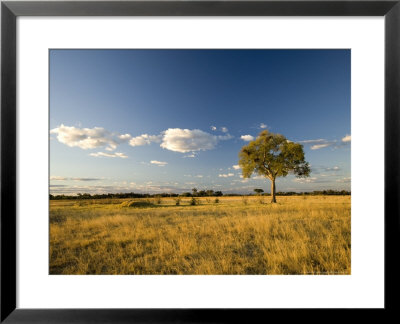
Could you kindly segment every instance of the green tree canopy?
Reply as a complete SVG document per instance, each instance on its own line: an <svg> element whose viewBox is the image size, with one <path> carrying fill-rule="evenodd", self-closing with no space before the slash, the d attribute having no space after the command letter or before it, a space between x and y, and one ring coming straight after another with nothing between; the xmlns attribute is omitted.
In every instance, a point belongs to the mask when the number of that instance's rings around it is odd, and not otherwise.
<svg viewBox="0 0 400 324"><path fill-rule="evenodd" d="M309 163L305 161L305 156L302 145L288 140L282 134L275 134L265 130L260 133L258 137L247 145L243 146L239 154L239 164L242 170L242 174L244 178L250 178L253 173L271 179L271 202L276 202L276 194L275 179L278 177L284 177L291 173L299 177L309 177L310 171Z"/></svg>

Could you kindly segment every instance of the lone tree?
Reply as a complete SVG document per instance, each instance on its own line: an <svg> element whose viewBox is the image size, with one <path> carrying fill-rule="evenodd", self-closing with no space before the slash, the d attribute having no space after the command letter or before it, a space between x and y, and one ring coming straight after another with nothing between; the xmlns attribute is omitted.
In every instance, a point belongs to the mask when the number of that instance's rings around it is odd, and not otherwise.
<svg viewBox="0 0 400 324"><path fill-rule="evenodd" d="M242 170L242 174L244 178L250 178L253 173L270 179L271 183L271 202L276 204L276 190L275 181L277 177L284 177L291 173L299 177L308 177L311 171L308 162L306 162L302 144L292 142L286 139L283 135L271 133L265 130L260 133L258 137L247 145L243 146L239 154L239 165Z"/></svg>
<svg viewBox="0 0 400 324"><path fill-rule="evenodd" d="M261 193L265 192L263 191L265 190L261 189L256 188L255 190L254 188L254 192L259 195L261 195Z"/></svg>

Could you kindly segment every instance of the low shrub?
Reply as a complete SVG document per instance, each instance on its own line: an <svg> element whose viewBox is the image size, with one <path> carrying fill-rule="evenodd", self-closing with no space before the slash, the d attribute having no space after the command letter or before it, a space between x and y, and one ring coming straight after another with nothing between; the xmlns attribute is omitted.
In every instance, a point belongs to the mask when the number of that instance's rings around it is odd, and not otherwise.
<svg viewBox="0 0 400 324"><path fill-rule="evenodd" d="M129 207L140 208L153 207L154 205L154 204L148 201L126 201L121 204L121 207Z"/></svg>
<svg viewBox="0 0 400 324"><path fill-rule="evenodd" d="M199 205L199 200L193 197L192 197L190 201L190 205L194 206L195 205Z"/></svg>
<svg viewBox="0 0 400 324"><path fill-rule="evenodd" d="M154 200L154 204L156 204L160 205L162 202L161 196L155 196Z"/></svg>

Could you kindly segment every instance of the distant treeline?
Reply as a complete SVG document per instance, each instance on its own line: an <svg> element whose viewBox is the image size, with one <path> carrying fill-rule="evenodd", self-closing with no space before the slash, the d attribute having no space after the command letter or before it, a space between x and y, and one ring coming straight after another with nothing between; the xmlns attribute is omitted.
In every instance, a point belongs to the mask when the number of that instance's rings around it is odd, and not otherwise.
<svg viewBox="0 0 400 324"><path fill-rule="evenodd" d="M165 197L208 197L212 196L216 197L225 196L253 196L261 194L238 194L231 193L223 194L222 191L204 190L199 191L185 192L181 194L172 193L150 194L144 194L131 192L129 193L117 193L99 194L79 193L76 195L54 195L50 194L50 200L75 199L108 199L117 198L121 199L126 198L142 198ZM277 192L276 195L281 196L285 196L308 195L312 196L321 195L351 195L351 191L340 190L342 191L330 190L322 190L324 191L301 192ZM270 196L270 193L263 193L261 195L266 196Z"/></svg>
<svg viewBox="0 0 400 324"><path fill-rule="evenodd" d="M202 197L217 196L215 197L223 196L223 193L220 191L206 190L196 191L190 192L185 192L181 194L171 193L149 194L133 193L135 192L125 193L117 193L99 194L79 193L76 195L50 195L50 199L104 199L117 198L121 199L126 198L143 198L166 197Z"/></svg>
<svg viewBox="0 0 400 324"><path fill-rule="evenodd" d="M283 196L302 195L313 195L311 196L320 195L351 195L351 192L349 191L343 190L339 191L335 190L324 190L322 191L302 192L301 193L297 192L278 192L277 195ZM265 194L268 195L270 194Z"/></svg>

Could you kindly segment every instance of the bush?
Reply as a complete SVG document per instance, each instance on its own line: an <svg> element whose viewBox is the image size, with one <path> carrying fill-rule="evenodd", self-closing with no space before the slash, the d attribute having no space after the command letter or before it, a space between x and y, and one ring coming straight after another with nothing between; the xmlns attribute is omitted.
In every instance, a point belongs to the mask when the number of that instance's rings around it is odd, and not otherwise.
<svg viewBox="0 0 400 324"><path fill-rule="evenodd" d="M214 202L215 203L219 203L219 199L217 197Z"/></svg>
<svg viewBox="0 0 400 324"><path fill-rule="evenodd" d="M141 208L152 207L155 205L148 201L126 201L121 204L121 207L128 207Z"/></svg>
<svg viewBox="0 0 400 324"><path fill-rule="evenodd" d="M181 199L182 198L177 197L175 200L175 203L178 207L180 205Z"/></svg>
<svg viewBox="0 0 400 324"><path fill-rule="evenodd" d="M190 205L198 205L199 204L199 200L193 197L192 197L190 201Z"/></svg>

